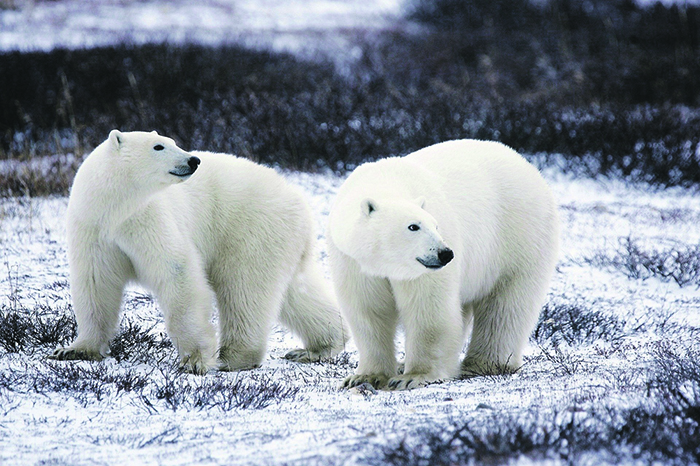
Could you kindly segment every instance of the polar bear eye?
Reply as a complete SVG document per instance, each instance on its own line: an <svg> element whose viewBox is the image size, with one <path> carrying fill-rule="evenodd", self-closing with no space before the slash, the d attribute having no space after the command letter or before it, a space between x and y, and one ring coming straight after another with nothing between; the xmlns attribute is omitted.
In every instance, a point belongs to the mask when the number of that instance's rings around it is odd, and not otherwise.
<svg viewBox="0 0 700 466"><path fill-rule="evenodd" d="M153 149L157 151L161 151L164 150L164 146L159 144L153 147Z"/></svg>
<svg viewBox="0 0 700 466"><path fill-rule="evenodd" d="M412 224L408 226L408 229L411 231L415 231L413 232L420 230L420 226L416 224Z"/></svg>

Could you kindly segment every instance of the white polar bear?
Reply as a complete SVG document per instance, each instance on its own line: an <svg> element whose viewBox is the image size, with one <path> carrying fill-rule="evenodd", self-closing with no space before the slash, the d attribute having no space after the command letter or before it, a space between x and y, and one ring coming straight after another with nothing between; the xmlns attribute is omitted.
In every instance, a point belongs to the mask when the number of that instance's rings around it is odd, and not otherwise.
<svg viewBox="0 0 700 466"><path fill-rule="evenodd" d="M347 378L343 386L350 387L368 382L377 387L408 389L459 374L459 354L472 319L471 341L460 371L466 376L516 370L522 363L522 352L541 309L558 256L558 219L553 195L537 170L513 150L497 142L460 140L437 144L400 158L389 158L359 166L341 186L329 218L329 256L336 293L359 351L360 361L356 375ZM405 371L398 375L393 341L399 320L405 329Z"/></svg>
<svg viewBox="0 0 700 466"><path fill-rule="evenodd" d="M101 359L108 351L109 342L117 330L123 290L127 282L135 280L154 291L165 318L167 330L179 353L181 365L188 371L201 374L217 365L224 370L245 370L261 364L272 320L280 313L280 320L301 337L306 349L291 351L286 357L299 361L317 360L342 349L347 338L337 305L315 262L311 210L301 194L273 170L230 155L182 151L173 140L151 132L122 133L116 130L84 160L75 177L67 211L67 233L72 299L78 326L78 337L70 347L57 349L51 357L58 359ZM213 300L212 288L219 308L220 348L211 319Z"/></svg>

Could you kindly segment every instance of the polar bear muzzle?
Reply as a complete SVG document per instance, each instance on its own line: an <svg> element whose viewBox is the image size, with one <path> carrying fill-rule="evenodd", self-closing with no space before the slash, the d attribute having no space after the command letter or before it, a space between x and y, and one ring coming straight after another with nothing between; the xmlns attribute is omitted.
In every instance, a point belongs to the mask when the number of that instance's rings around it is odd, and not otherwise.
<svg viewBox="0 0 700 466"><path fill-rule="evenodd" d="M175 169L170 171L169 173L176 176L181 178L185 178L191 176L197 169L201 161L197 156L191 156L187 161L187 165L178 165Z"/></svg>
<svg viewBox="0 0 700 466"><path fill-rule="evenodd" d="M439 250L436 256L419 258L416 258L418 262L419 262L427 268L432 269L440 269L446 265L454 258L454 254L452 250L448 248L444 248Z"/></svg>

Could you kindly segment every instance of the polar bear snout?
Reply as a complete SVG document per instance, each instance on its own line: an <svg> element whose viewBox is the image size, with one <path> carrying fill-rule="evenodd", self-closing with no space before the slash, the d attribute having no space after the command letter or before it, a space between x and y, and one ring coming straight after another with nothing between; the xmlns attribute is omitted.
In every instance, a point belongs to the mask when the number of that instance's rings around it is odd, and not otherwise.
<svg viewBox="0 0 700 466"><path fill-rule="evenodd" d="M424 266L429 269L440 269L446 265L454 258L454 254L452 250L448 248L445 248L438 250L435 256L422 257L418 257L416 260Z"/></svg>
<svg viewBox="0 0 700 466"><path fill-rule="evenodd" d="M187 159L187 165L178 165L175 169L170 171L169 173L176 176L180 178L187 178L193 174L197 169L201 161L198 157L192 156Z"/></svg>

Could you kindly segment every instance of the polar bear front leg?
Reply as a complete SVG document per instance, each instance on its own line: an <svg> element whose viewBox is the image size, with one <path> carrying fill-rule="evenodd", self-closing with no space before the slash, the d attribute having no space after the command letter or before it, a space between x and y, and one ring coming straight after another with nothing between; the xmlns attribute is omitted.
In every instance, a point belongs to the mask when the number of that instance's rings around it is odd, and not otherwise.
<svg viewBox="0 0 700 466"><path fill-rule="evenodd" d="M450 278L439 278L437 274L423 276L411 281L392 281L395 297L406 335L406 356L404 373L393 377L388 382L388 389L393 390L403 390L416 388L429 383L453 377L458 373L460 348L462 344L462 333L463 321L455 284L450 286Z"/></svg>
<svg viewBox="0 0 700 466"><path fill-rule="evenodd" d="M134 238L135 241L122 240L123 248L128 250L136 271L137 278L153 291L163 312L167 331L179 354L181 368L187 372L201 375L216 367L216 333L211 321L213 295L207 282L203 266L198 254L190 244L176 241L177 235L170 235L170 242L147 241L144 237Z"/></svg>
<svg viewBox="0 0 700 466"><path fill-rule="evenodd" d="M343 388L351 388L368 382L376 388L384 388L389 378L397 374L394 340L398 317L389 281L383 278L369 277L361 272L358 263L341 253L329 242L329 248L334 286L344 316L348 324L358 350L360 360L356 374L346 378L343 383Z"/></svg>
<svg viewBox="0 0 700 466"><path fill-rule="evenodd" d="M91 241L86 241L69 249L71 298L78 328L78 337L69 347L57 348L48 358L59 360L101 360L109 353L109 344L117 330L123 292L127 280L134 272L127 257L115 247L99 247ZM89 245L90 250L84 250Z"/></svg>
<svg viewBox="0 0 700 466"><path fill-rule="evenodd" d="M394 340L397 324L397 314L387 279L368 279L363 277L365 292L352 297L346 296L340 298L341 306L354 338L359 354L359 364L355 374L346 378L343 383L343 388L351 388L367 382L377 389L385 388L389 379L397 374Z"/></svg>

